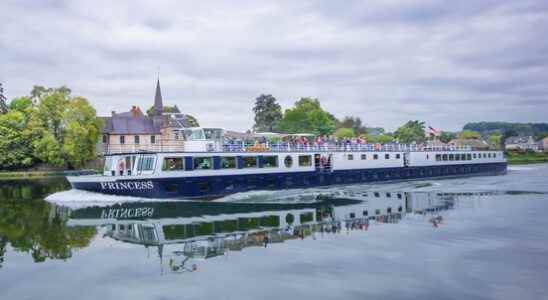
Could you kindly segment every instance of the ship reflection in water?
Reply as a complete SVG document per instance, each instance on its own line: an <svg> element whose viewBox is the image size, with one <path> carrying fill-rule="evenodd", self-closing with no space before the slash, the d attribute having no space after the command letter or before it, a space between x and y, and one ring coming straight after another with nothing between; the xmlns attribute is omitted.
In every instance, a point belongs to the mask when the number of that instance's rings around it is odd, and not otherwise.
<svg viewBox="0 0 548 300"><path fill-rule="evenodd" d="M397 224L407 219L413 220L418 219L430 224L435 228L444 223L444 212L457 207L460 197L468 197L476 194L417 192L372 192L340 191L325 195L316 195L314 201L298 199L286 199L282 204L274 199L269 203L261 202L144 202L119 204L103 207L92 206L75 209L53 204L51 211L56 219L60 219L69 227L98 227L103 236L121 242L142 245L150 250L155 249L160 260L162 274L171 273L193 272L198 269L200 260L224 256L228 256L230 252L243 251L249 247L265 247L290 240L309 239L319 240L331 235L348 233L355 230L365 231L372 230L380 224Z"/></svg>

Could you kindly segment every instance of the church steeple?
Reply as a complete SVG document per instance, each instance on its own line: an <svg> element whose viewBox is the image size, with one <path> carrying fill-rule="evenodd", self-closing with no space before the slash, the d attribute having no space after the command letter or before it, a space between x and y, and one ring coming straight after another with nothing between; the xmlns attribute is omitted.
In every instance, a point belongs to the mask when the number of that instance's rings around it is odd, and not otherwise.
<svg viewBox="0 0 548 300"><path fill-rule="evenodd" d="M162 115L163 111L163 103L160 86L159 78L158 77L157 83L154 101L154 115Z"/></svg>

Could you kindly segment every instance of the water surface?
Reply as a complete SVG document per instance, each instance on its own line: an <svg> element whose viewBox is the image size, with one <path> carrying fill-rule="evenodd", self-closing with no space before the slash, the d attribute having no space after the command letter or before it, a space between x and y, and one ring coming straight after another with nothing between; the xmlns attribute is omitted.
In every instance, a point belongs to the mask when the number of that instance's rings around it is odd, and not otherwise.
<svg viewBox="0 0 548 300"><path fill-rule="evenodd" d="M439 180L412 181L394 184L358 185L309 190L258 192L235 195L212 202L146 200L71 191L64 178L0 181L0 299L307 299L363 299L367 297L390 299L546 299L548 292L545 282L548 275L548 218L544 215L548 208L548 164L522 167L511 167L507 175Z"/></svg>

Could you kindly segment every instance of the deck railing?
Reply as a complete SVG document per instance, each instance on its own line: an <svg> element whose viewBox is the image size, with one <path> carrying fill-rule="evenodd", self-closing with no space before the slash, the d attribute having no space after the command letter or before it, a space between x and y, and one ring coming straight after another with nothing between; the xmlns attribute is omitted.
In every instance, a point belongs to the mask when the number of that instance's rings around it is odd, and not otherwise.
<svg viewBox="0 0 548 300"><path fill-rule="evenodd" d="M282 143L278 144L262 143L256 143L252 144L246 143L229 143L215 146L212 142L208 147L204 147L203 152L354 152L365 151L372 152L376 151L383 152L409 152L432 151L469 151L473 149L468 146L464 147L460 147L445 145L434 146L411 144L349 144L335 143L313 144ZM104 145L104 154L110 154L146 152L184 152L185 148L180 140L175 142L166 142L155 144L108 144Z"/></svg>

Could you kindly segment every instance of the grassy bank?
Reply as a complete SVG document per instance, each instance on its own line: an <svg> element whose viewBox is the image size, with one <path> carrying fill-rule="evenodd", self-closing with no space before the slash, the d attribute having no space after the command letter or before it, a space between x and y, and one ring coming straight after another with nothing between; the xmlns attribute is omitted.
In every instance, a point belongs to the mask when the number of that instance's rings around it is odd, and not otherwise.
<svg viewBox="0 0 548 300"><path fill-rule="evenodd" d="M55 171L4 171L0 172L0 180L15 179L41 178L45 177L58 176L63 176L81 174L91 174L96 172L93 170L87 170L69 171L57 170Z"/></svg>
<svg viewBox="0 0 548 300"><path fill-rule="evenodd" d="M518 152L510 152L505 154L508 161L508 163L512 165L521 164L548 163L548 153L544 152L545 153L529 152L522 153Z"/></svg>

